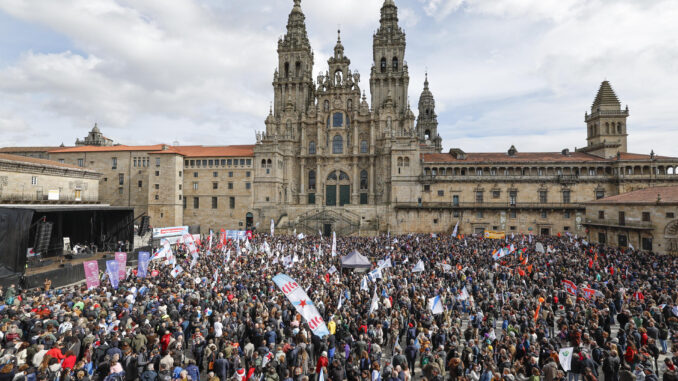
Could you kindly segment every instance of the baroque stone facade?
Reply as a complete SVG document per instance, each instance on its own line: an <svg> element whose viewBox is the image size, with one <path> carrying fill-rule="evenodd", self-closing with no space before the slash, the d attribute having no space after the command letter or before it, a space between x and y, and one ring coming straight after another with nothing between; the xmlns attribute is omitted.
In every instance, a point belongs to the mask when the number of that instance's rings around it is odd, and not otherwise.
<svg viewBox="0 0 678 381"><path fill-rule="evenodd" d="M433 95L427 75L414 113L408 101L409 69L405 61L406 37L398 23L397 7L392 0L383 1L379 27L373 36L373 62L369 72L370 103L361 85L361 75L351 64L339 34L332 57L314 79L314 54L308 38L300 0L295 0L287 21L287 32L278 42L278 63L273 75L273 102L264 123L266 129L257 133L255 146L171 146L160 144L150 146L92 145L49 149L49 158L100 172L100 201L135 208L135 217L147 212L153 226L184 225L200 226L200 230L257 228L267 230L272 219L278 232L289 232L353 234L451 232L457 224L461 234L498 230L514 233L554 234L567 232L586 235L587 202L646 188L678 184L678 157L627 153L629 108L623 107L609 82L603 81L585 118L587 144L584 148L557 152L521 152L513 145L504 152L468 153L457 147L443 153ZM23 149L34 154L36 149Z"/></svg>
<svg viewBox="0 0 678 381"><path fill-rule="evenodd" d="M628 106L624 109L608 81L603 82L585 119L587 127L587 146L573 152L566 149L558 153L522 153L512 146L504 153L466 153L459 148L442 153L434 100L427 77L418 104L417 119L407 102L409 78L405 57L406 38L398 24L397 8L392 0L383 2L379 28L373 37L373 61L370 73L371 105L361 92L359 71L352 69L339 37L325 71L312 78L313 54L306 31L304 15L297 0L288 18L286 35L278 41L278 65L273 78L274 97L273 106L265 122L266 129L258 134L254 151L256 168L253 207L256 221L274 220L278 228L315 233L319 230L368 233L389 231L402 233L451 231L458 222L460 233L479 233L488 229L519 233L532 231L538 234L554 234L558 232L584 233L585 202L645 187L676 183L676 158L627 153L627 128Z"/></svg>

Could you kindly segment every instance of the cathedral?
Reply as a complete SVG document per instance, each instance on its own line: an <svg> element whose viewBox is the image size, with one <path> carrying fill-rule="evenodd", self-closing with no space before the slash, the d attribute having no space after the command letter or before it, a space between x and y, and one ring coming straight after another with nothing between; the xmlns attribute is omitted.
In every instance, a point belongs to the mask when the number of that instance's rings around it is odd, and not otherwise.
<svg viewBox="0 0 678 381"><path fill-rule="evenodd" d="M548 234L559 232L583 232L586 228L584 202L649 186L675 182L678 178L651 175L674 173L677 159L650 155L627 154L626 150L628 106L623 109L609 82L603 82L585 121L587 125L587 144L583 149L550 153L521 153L513 146L503 153L466 153L457 147L443 154L434 101L427 77L419 98L416 116L408 101L409 75L405 59L406 37L398 22L398 10L393 0L385 0L381 8L378 30L373 34L373 61L369 76L370 103L361 87L361 74L351 64L338 35L333 55L317 76L313 77L314 55L308 37L300 0L294 0L284 36L278 40L278 65L273 74L273 102L263 131L257 133L254 151L255 174L252 198L254 221L273 221L281 230L329 233L418 232L451 231L457 224L466 233L481 233L486 230Z"/></svg>
<svg viewBox="0 0 678 381"><path fill-rule="evenodd" d="M265 123L266 130L258 134L255 149L255 163L260 164L255 176L254 209L260 214L275 218L292 211L297 215L312 213L324 207L337 207L344 220L351 220L356 214L372 222L383 207L390 206L394 179L392 174L397 165L414 167L421 153L438 153L442 150L435 112L435 101L426 81L419 102L417 119L408 101L409 75L405 60L406 36L398 24L397 8L392 0L386 0L381 9L380 25L373 37L373 61L369 81L371 99L368 103L358 70L350 67L351 61L344 51L340 33L325 71L313 76L314 56L308 38L300 0L296 0L287 22L287 33L278 42L278 66L273 75L274 101Z"/></svg>
<svg viewBox="0 0 678 381"><path fill-rule="evenodd" d="M629 107L623 105L609 81L603 81L582 121L582 148L554 152L526 152L509 142L504 152L466 152L461 148L442 149L433 94L426 77L415 109L408 103L409 70L405 60L406 38L398 23L398 10L393 0L383 0L378 28L373 37L373 61L369 74L369 101L358 70L352 67L339 35L332 55L317 75L313 75L314 55L309 39L300 0L294 0L284 35L278 42L278 62L273 74L273 100L262 131L256 133L256 144L235 146L120 145L103 136L96 124L84 141L77 140L75 147L7 147L0 152L47 157L58 162L94 170L100 175L99 198L110 205L133 207L136 216L149 215L154 226L188 225L197 232L222 229L268 229L272 220L277 233L368 235L383 233L436 233L457 231L462 234L481 234L489 230L517 234L588 234L594 231L597 242L640 243L647 250L678 246L677 230L663 226L678 226L677 211L630 210L631 216L604 203L608 198L636 191L649 198L644 189L678 184L678 158L649 153L640 154L627 152ZM651 243L660 233L651 233L646 217L659 222L667 243ZM618 220L609 216L618 210Z"/></svg>

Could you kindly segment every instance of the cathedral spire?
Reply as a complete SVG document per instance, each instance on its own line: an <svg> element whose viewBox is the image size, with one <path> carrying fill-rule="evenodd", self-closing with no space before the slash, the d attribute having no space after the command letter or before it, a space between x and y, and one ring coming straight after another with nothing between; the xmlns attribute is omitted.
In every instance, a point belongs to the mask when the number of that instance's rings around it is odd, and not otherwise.
<svg viewBox="0 0 678 381"><path fill-rule="evenodd" d="M438 134L437 129L438 125L437 118L435 111L435 100L433 95L429 88L428 74L425 73L424 87L420 96L418 106L419 114L417 120L417 132L421 143L425 144L434 152L440 152L442 149L442 140Z"/></svg>
<svg viewBox="0 0 678 381"><path fill-rule="evenodd" d="M289 39L291 43L299 45L309 45L309 40L308 40L305 22L305 16L301 8L301 0L294 0L294 5L288 17L287 32L284 38L285 42Z"/></svg>
<svg viewBox="0 0 678 381"><path fill-rule="evenodd" d="M286 33L278 42L278 66L275 71L273 84L274 88L274 96L273 113L277 117L287 108L290 95L292 99L294 112L305 112L311 104L314 88L312 75L313 61L313 54L307 33L304 14L301 8L301 0L294 0L292 9L289 14L286 29Z"/></svg>

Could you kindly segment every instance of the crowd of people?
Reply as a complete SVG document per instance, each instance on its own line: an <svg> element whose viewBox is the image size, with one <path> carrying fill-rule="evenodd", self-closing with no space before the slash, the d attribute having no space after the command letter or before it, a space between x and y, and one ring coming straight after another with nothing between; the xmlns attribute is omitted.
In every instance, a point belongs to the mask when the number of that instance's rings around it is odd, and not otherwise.
<svg viewBox="0 0 678 381"><path fill-rule="evenodd" d="M100 287L89 289L83 284L61 288L20 290L13 286L1 291L0 315L0 381L46 380L239 381L408 381L412 380L445 381L580 381L673 381L678 380L678 258L590 244L577 237L516 236L497 239L443 235L414 235L336 238L336 255L332 255L332 237L256 234L245 242L204 238L197 257L188 254L185 247L174 247L176 265L163 258L152 260L144 279L133 268L114 290L102 271ZM271 279L280 272L289 275L304 288L326 324L330 335L316 336ZM341 267L341 257L355 250L368 257L376 270L380 260L390 260L390 266L380 265L380 277ZM572 348L569 367L563 368L563 348ZM437 295L443 308L435 313L429 300ZM511 251L497 260L492 253ZM185 270L178 274L171 271L177 264ZM576 287L580 292L564 286L563 279ZM423 264L423 271L412 271Z"/></svg>

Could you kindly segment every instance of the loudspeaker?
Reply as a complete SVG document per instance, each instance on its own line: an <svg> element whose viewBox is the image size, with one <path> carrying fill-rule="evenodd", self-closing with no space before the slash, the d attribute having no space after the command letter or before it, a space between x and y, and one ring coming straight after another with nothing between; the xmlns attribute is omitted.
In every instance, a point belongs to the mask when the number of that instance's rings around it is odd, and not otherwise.
<svg viewBox="0 0 678 381"><path fill-rule="evenodd" d="M150 220L150 216L142 216L139 230L139 236L143 236L144 235L148 232L149 228Z"/></svg>
<svg viewBox="0 0 678 381"><path fill-rule="evenodd" d="M36 227L36 231L34 245L34 251L37 253L46 253L48 249L50 241L53 223L49 222L40 222Z"/></svg>

